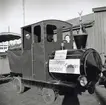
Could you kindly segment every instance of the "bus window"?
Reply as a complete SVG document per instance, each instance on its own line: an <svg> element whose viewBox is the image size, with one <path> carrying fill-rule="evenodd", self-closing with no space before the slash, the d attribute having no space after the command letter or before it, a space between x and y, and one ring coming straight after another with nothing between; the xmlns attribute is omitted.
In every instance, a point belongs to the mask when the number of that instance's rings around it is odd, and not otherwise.
<svg viewBox="0 0 106 105"><path fill-rule="evenodd" d="M50 25L49 23L46 27L47 39L48 42L57 42L57 33L55 33L57 28L55 25Z"/></svg>

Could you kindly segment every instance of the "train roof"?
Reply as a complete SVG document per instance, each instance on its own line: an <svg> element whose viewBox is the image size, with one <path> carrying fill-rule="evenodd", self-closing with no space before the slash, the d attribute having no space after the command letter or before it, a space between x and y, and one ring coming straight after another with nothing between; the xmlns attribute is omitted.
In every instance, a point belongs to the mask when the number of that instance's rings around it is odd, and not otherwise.
<svg viewBox="0 0 106 105"><path fill-rule="evenodd" d="M20 28L22 28L27 27L32 25L39 24L43 22L43 23L54 22L61 22L62 24L62 22L67 24L72 25L72 24L66 21L59 20L55 19L49 19L47 20L43 20L32 24L26 25Z"/></svg>

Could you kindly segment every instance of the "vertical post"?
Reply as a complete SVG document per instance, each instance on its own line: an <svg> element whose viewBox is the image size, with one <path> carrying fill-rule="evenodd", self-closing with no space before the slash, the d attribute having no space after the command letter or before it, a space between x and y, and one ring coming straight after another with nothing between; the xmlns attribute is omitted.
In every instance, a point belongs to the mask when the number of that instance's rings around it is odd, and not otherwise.
<svg viewBox="0 0 106 105"><path fill-rule="evenodd" d="M25 24L25 0L22 0L22 4L23 12L23 27Z"/></svg>
<svg viewBox="0 0 106 105"><path fill-rule="evenodd" d="M23 27L25 25L25 0L22 0L22 13L23 23ZM22 45L22 53L23 51L23 37L22 35L21 41ZM21 30L21 34L23 35L23 28Z"/></svg>
<svg viewBox="0 0 106 105"><path fill-rule="evenodd" d="M82 11L77 14L79 14L79 18L80 28L79 33L82 33L82 12L84 11Z"/></svg>
<svg viewBox="0 0 106 105"><path fill-rule="evenodd" d="M10 32L10 26L8 26L8 32Z"/></svg>

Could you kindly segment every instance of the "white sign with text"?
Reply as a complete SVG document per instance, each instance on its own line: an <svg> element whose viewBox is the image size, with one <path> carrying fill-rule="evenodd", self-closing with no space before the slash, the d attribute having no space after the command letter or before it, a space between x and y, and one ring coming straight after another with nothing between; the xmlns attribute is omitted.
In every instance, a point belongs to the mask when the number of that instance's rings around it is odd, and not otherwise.
<svg viewBox="0 0 106 105"><path fill-rule="evenodd" d="M49 72L60 73L65 73L76 74L80 74L80 59L68 59L62 60L52 59L54 60L50 60L49 63Z"/></svg>
<svg viewBox="0 0 106 105"><path fill-rule="evenodd" d="M66 59L67 54L67 50L57 50L56 52L55 50L55 55L54 59Z"/></svg>

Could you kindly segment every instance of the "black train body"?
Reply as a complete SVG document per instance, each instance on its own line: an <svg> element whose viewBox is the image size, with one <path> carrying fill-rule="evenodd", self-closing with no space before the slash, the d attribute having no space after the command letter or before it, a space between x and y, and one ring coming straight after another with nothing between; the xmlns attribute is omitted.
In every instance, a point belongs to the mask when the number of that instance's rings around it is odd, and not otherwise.
<svg viewBox="0 0 106 105"><path fill-rule="evenodd" d="M82 34L80 35L75 35L74 38L75 41L78 49L68 50L67 49L67 53L66 60L69 62L70 62L71 59L74 63L74 59L75 61L79 60L79 71L78 70L76 74L75 71L78 65L75 64L78 64L77 62L73 64L70 63L67 65L66 64L66 69L67 73L60 73L52 72L52 73L50 72L51 77L55 79L56 80L72 83L76 83L78 85L76 85L78 89L82 86L85 91L87 89L90 94L94 93L95 85L98 81L99 80L102 69L102 62L99 54L95 49L89 48L87 49L85 48L86 44L87 34L83 33L83 36ZM55 56L56 52L55 52L51 55L50 59L55 59ZM60 64L59 66L61 66Z"/></svg>
<svg viewBox="0 0 106 105"><path fill-rule="evenodd" d="M50 73L51 76L57 79L62 81L66 81L70 82L78 80L79 79L75 77L79 77L79 75L86 76L86 77L89 83L90 82L92 81L97 82L99 77L98 73L99 75L101 72L101 59L99 55L96 51L96 50L89 48L91 49L77 50L68 50L67 53L67 58L65 59L80 59L80 74L66 74L62 73L64 74L54 73ZM75 67L72 67L74 66L70 67L70 69ZM51 55L54 57L54 54ZM51 58L53 59L52 56Z"/></svg>

